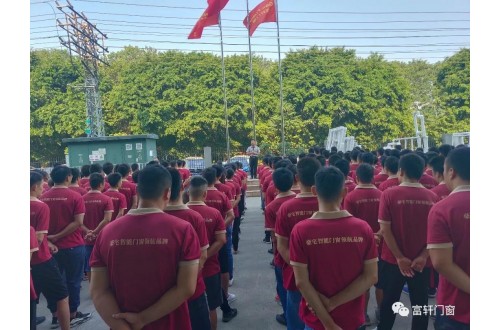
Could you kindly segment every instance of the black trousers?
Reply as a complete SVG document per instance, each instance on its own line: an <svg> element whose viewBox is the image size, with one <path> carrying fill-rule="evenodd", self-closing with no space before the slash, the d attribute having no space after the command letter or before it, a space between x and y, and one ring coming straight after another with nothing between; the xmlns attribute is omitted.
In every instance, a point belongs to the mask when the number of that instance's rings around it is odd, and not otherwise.
<svg viewBox="0 0 500 330"><path fill-rule="evenodd" d="M245 208L245 200L246 190L241 189L241 198L238 204L238 210L241 218L244 214Z"/></svg>
<svg viewBox="0 0 500 330"><path fill-rule="evenodd" d="M252 179L258 178L257 177L257 168L258 158L255 156L250 156L249 162L250 170L250 174Z"/></svg>
<svg viewBox="0 0 500 330"><path fill-rule="evenodd" d="M392 305L396 302L401 302L400 298L404 283L408 284L411 306L405 306L409 310L411 316L413 311L412 306L428 306L428 293L430 269L426 268L420 273L416 272L413 278L403 276L400 271L398 266L381 260L381 275L383 278L383 299L380 312L380 322L377 327L378 330L389 330L393 328L396 316L392 309ZM419 315L412 316L412 330L416 330L427 329L429 315Z"/></svg>
<svg viewBox="0 0 500 330"><path fill-rule="evenodd" d="M239 239L240 227L241 221L241 217L238 217L234 219L233 226L232 239L233 249L234 251L238 251Z"/></svg>

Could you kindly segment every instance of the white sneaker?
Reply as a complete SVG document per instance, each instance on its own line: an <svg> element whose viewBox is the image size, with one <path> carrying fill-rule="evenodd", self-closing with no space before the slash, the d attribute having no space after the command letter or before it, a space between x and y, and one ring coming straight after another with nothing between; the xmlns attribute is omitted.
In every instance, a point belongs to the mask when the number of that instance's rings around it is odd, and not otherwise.
<svg viewBox="0 0 500 330"><path fill-rule="evenodd" d="M231 287L233 285L234 279L235 278L229 280L229 287Z"/></svg>
<svg viewBox="0 0 500 330"><path fill-rule="evenodd" d="M228 293L228 302L234 302L236 299L236 295L231 293Z"/></svg>

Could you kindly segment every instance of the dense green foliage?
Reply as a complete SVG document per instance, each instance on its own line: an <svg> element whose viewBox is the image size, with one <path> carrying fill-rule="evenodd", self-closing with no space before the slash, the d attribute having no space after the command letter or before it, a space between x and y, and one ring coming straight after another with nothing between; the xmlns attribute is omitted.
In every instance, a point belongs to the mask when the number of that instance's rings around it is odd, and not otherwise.
<svg viewBox="0 0 500 330"><path fill-rule="evenodd" d="M372 148L396 138L413 135L412 116L413 102L429 103L424 109L429 135L438 142L442 134L468 130L470 121L469 68L469 49L464 49L440 63L430 64L424 61L415 61L408 63L390 62L375 54L365 59L357 57L353 50L312 48L288 53L283 63L285 130L287 149L294 150L315 144L323 145L329 128L343 125L348 128L348 135L353 135L361 145ZM158 148L166 152L178 152L201 149L206 146L225 148L225 128L220 57L206 53L159 52L155 50L128 47L109 56L110 66L100 69L102 103L107 135L118 135L152 133L159 134ZM83 82L84 70L76 57L72 61L64 51L31 51L31 154L33 159L52 159L63 154L62 138L84 136L86 111L83 91L76 87ZM266 151L280 151L281 131L278 68L277 62L254 56L254 69L257 141ZM253 135L249 79L248 56L237 55L226 58L227 92L231 145L234 150L243 150Z"/></svg>

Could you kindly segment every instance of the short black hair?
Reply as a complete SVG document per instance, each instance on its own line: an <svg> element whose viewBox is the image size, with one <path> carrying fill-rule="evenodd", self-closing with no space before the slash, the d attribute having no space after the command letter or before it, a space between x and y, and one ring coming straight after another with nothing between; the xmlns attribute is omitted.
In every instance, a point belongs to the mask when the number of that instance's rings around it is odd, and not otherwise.
<svg viewBox="0 0 500 330"><path fill-rule="evenodd" d="M82 177L88 177L90 174L90 165L86 164L81 167L81 173Z"/></svg>
<svg viewBox="0 0 500 330"><path fill-rule="evenodd" d="M197 175L191 178L190 183L189 192L193 197L197 198L201 197L206 190L208 183L206 179L202 176Z"/></svg>
<svg viewBox="0 0 500 330"><path fill-rule="evenodd" d="M212 167L208 167L203 170L201 174L203 178L207 181L208 185L213 185L215 182L217 178L216 173L216 169Z"/></svg>
<svg viewBox="0 0 500 330"><path fill-rule="evenodd" d="M384 155L385 151L382 147L381 147L377 149L377 152L379 156L380 156Z"/></svg>
<svg viewBox="0 0 500 330"><path fill-rule="evenodd" d="M424 151L422 147L418 147L414 150L417 152L423 152Z"/></svg>
<svg viewBox="0 0 500 330"><path fill-rule="evenodd" d="M151 165L145 167L141 170L140 170L138 175L137 192L140 198L147 200L155 199L160 198L164 194L165 190L170 189L172 184L172 179L170 174L165 168L160 165Z"/></svg>
<svg viewBox="0 0 500 330"><path fill-rule="evenodd" d="M180 196L182 185L182 179L180 173L177 169L173 168L167 168L166 170L170 173L171 179L171 188L170 201L175 201Z"/></svg>
<svg viewBox="0 0 500 330"><path fill-rule="evenodd" d="M344 175L337 167L330 167L321 168L315 175L315 183L316 189L318 196L321 200L330 201L335 200L339 198L342 191L344 189L345 181Z"/></svg>
<svg viewBox="0 0 500 330"><path fill-rule="evenodd" d="M308 153L314 153L314 149L315 148L311 147L308 149Z"/></svg>
<svg viewBox="0 0 500 330"><path fill-rule="evenodd" d="M130 168L128 164L124 163L125 164L119 164L116 169L116 172L120 173L123 178L126 178L130 172Z"/></svg>
<svg viewBox="0 0 500 330"><path fill-rule="evenodd" d="M337 154L333 154L329 157L328 162L330 166L332 166L336 163L335 162L342 159L342 157Z"/></svg>
<svg viewBox="0 0 500 330"><path fill-rule="evenodd" d="M132 180L135 181L133 182L137 184L139 181L139 171L134 171L132 174Z"/></svg>
<svg viewBox="0 0 500 330"><path fill-rule="evenodd" d="M357 149L354 149L350 154L350 156L351 160L356 161L358 160L358 157L360 153Z"/></svg>
<svg viewBox="0 0 500 330"><path fill-rule="evenodd" d="M414 152L424 160L424 167L427 166L428 162L427 156L422 152L418 151Z"/></svg>
<svg viewBox="0 0 500 330"><path fill-rule="evenodd" d="M429 147L428 151L430 152L434 152L439 153L439 149L437 147L433 146L434 147Z"/></svg>
<svg viewBox="0 0 500 330"><path fill-rule="evenodd" d="M401 149L402 151L402 146L400 145L395 145L395 149L400 151Z"/></svg>
<svg viewBox="0 0 500 330"><path fill-rule="evenodd" d="M345 178L349 175L350 167L349 163L348 161L344 159L340 159L333 164L332 165L337 168L343 173Z"/></svg>
<svg viewBox="0 0 500 330"><path fill-rule="evenodd" d="M297 162L297 156L293 155L289 155L287 158L289 159L292 164L297 164L298 160Z"/></svg>
<svg viewBox="0 0 500 330"><path fill-rule="evenodd" d="M399 161L399 168L404 172L406 177L410 179L419 180L424 172L425 166L425 161L418 155L414 153L410 153L401 157Z"/></svg>
<svg viewBox="0 0 500 330"><path fill-rule="evenodd" d="M275 186L278 191L283 192L289 191L293 185L294 181L294 176L292 172L288 169L286 168L277 168L272 174L272 179Z"/></svg>
<svg viewBox="0 0 500 330"><path fill-rule="evenodd" d="M304 153L300 153L298 156L299 160L306 157L306 154Z"/></svg>
<svg viewBox="0 0 500 330"><path fill-rule="evenodd" d="M306 157L311 158L316 158L316 154L314 153L308 153L306 156Z"/></svg>
<svg viewBox="0 0 500 330"><path fill-rule="evenodd" d="M369 164L373 164L374 160L376 157L370 152L366 152L361 154L361 162L364 163Z"/></svg>
<svg viewBox="0 0 500 330"><path fill-rule="evenodd" d="M133 163L131 166L132 171L134 172L138 170L139 169L139 165L137 163Z"/></svg>
<svg viewBox="0 0 500 330"><path fill-rule="evenodd" d="M331 153L336 153L338 151L337 147L334 146L330 148Z"/></svg>
<svg viewBox="0 0 500 330"><path fill-rule="evenodd" d="M321 168L321 164L319 162L316 158L307 157L300 160L297 165L298 178L303 185L307 187L310 187L314 185L314 176L317 171Z"/></svg>
<svg viewBox="0 0 500 330"><path fill-rule="evenodd" d="M102 165L102 166L104 173L107 175L111 174L113 171L114 166L113 163L109 162L107 162Z"/></svg>
<svg viewBox="0 0 500 330"><path fill-rule="evenodd" d="M275 156L277 157L273 157L272 160L272 165L274 169L276 165L276 164L284 159L281 157Z"/></svg>
<svg viewBox="0 0 500 330"><path fill-rule="evenodd" d="M470 148L466 147L458 148L451 150L445 160L446 164L448 168L453 168L460 178L467 181L470 181Z"/></svg>
<svg viewBox="0 0 500 330"><path fill-rule="evenodd" d="M428 158L428 163L430 163L431 159L439 155L438 153L432 151L428 151L426 154L427 160Z"/></svg>
<svg viewBox="0 0 500 330"><path fill-rule="evenodd" d="M100 186L98 185L104 184L104 178L101 174L97 173L92 173L89 178L89 184L91 188L92 189L96 189Z"/></svg>
<svg viewBox="0 0 500 330"><path fill-rule="evenodd" d="M448 144L443 144L438 148L438 152L446 158L450 151L454 149L453 146L452 146Z"/></svg>
<svg viewBox="0 0 500 330"><path fill-rule="evenodd" d="M112 173L106 178L108 178L108 182L111 187L117 187L119 183L122 179L122 177L120 173Z"/></svg>
<svg viewBox="0 0 500 330"><path fill-rule="evenodd" d="M78 168L71 168L72 178L71 183L73 184L77 182L80 177L80 172Z"/></svg>
<svg viewBox="0 0 500 330"><path fill-rule="evenodd" d="M386 169L391 173L386 173L388 174L393 173L391 174L395 174L398 172L399 164L399 160L398 158L393 156L390 156L386 158L384 164L384 168L388 168Z"/></svg>
<svg viewBox="0 0 500 330"><path fill-rule="evenodd" d="M39 173L36 171L31 171L30 174L30 187L34 186L32 185L37 185L41 184L43 180L43 176Z"/></svg>
<svg viewBox="0 0 500 330"><path fill-rule="evenodd" d="M317 156L317 159L320 163L323 168L326 164L326 158L324 156L320 155L321 156Z"/></svg>
<svg viewBox="0 0 500 330"><path fill-rule="evenodd" d="M390 155L391 156L393 156L399 158L400 156L400 149L392 149Z"/></svg>
<svg viewBox="0 0 500 330"><path fill-rule="evenodd" d="M58 165L53 168L50 174L50 176L52 180L56 185L64 183L68 176L71 176L71 170L68 166Z"/></svg>
<svg viewBox="0 0 500 330"><path fill-rule="evenodd" d="M356 176L358 180L362 183L366 184L370 184L373 180L374 174L374 167L366 163L362 163L357 167L356 172Z"/></svg>
<svg viewBox="0 0 500 330"><path fill-rule="evenodd" d="M215 164L211 166L216 170L216 177L218 178L222 177L223 173L224 173L224 169L221 165Z"/></svg>
<svg viewBox="0 0 500 330"><path fill-rule="evenodd" d="M93 173L102 173L103 171L101 164L97 163L95 163L90 165L90 171L91 175Z"/></svg>
<svg viewBox="0 0 500 330"><path fill-rule="evenodd" d="M275 169L280 168L285 168L290 165L292 165L292 163L287 159L283 159L279 161L280 162L275 163L274 167Z"/></svg>
<svg viewBox="0 0 500 330"><path fill-rule="evenodd" d="M442 175L444 172L444 167L445 157L441 155L433 157L432 157L429 162L429 165L432 169L432 171L438 173Z"/></svg>
<svg viewBox="0 0 500 330"><path fill-rule="evenodd" d="M330 152L327 150L322 150L321 155L325 157L325 159L329 159L327 158L330 156Z"/></svg>
<svg viewBox="0 0 500 330"><path fill-rule="evenodd" d="M350 164L351 158L351 152L345 152L347 153L343 154L343 158L349 162Z"/></svg>
<svg viewBox="0 0 500 330"><path fill-rule="evenodd" d="M227 168L226 171L226 178L229 179L229 180L233 178L234 174L234 170L231 168Z"/></svg>
<svg viewBox="0 0 500 330"><path fill-rule="evenodd" d="M146 165L146 166L157 165L161 165L158 163L160 162L156 160L153 160L149 161Z"/></svg>
<svg viewBox="0 0 500 330"><path fill-rule="evenodd" d="M169 162L165 161L161 161L160 164L161 165L165 168L169 168L170 166Z"/></svg>
<svg viewBox="0 0 500 330"><path fill-rule="evenodd" d="M400 157L401 157L407 154L412 153L412 151L408 149L404 149L400 151Z"/></svg>

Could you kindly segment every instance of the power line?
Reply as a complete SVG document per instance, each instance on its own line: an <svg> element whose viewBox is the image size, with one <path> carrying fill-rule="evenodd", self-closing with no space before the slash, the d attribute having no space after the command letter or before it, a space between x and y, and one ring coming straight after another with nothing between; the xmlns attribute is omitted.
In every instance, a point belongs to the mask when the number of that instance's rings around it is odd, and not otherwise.
<svg viewBox="0 0 500 330"><path fill-rule="evenodd" d="M368 15L378 15L401 14L471 14L467 11L408 11L378 12L367 12L345 11L288 11L284 10L280 13L307 14L325 14ZM175 9L179 9L202 10L207 9L202 7L174 6L167 5L147 4L116 2L97 0L75 0L81 2L98 3L105 4L120 5L140 7L162 8ZM247 12L243 9L227 9L227 8L223 11L238 12Z"/></svg>

